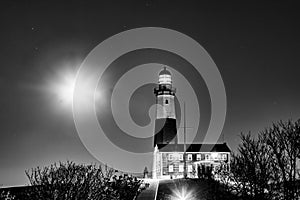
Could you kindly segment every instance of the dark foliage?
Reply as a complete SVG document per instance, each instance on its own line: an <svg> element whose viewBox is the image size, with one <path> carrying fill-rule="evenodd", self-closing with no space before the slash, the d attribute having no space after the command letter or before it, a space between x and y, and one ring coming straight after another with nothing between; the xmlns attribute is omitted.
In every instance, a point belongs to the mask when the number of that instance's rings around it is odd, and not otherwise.
<svg viewBox="0 0 300 200"><path fill-rule="evenodd" d="M238 149L238 153L232 156L230 173L226 172L222 172L217 176L226 190L238 195L242 199L255 199L259 200L268 199L272 200L274 199L295 200L300 198L300 194L299 181L297 181L297 175L299 179L299 175L297 169L296 161L300 159L300 120L293 122L291 121L274 123L271 127L259 133L257 138L253 138L250 134L242 134L241 139L242 141Z"/></svg>
<svg viewBox="0 0 300 200"><path fill-rule="evenodd" d="M64 163L60 162L59 164L53 164L47 167L42 168L38 167L25 172L30 182L31 187L20 199L36 200L40 199L47 200L83 200L81 199L90 200L100 200L127 199L125 200L133 199L137 196L141 182L135 178L127 175L121 175L117 177L114 170L106 167L91 165L76 164L73 162L68 162Z"/></svg>

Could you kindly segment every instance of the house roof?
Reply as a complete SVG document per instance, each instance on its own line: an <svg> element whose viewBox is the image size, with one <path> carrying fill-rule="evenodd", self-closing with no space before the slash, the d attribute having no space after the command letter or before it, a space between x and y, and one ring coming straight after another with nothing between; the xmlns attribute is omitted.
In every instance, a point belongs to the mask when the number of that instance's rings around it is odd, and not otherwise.
<svg viewBox="0 0 300 200"><path fill-rule="evenodd" d="M186 152L232 152L226 143L219 143L217 144L186 144ZM160 152L184 152L184 144L157 144L157 146Z"/></svg>

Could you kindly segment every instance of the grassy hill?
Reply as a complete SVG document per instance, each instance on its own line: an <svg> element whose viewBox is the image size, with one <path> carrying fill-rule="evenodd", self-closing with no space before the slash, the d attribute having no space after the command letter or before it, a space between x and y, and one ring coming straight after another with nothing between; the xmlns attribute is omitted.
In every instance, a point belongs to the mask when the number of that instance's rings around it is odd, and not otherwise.
<svg viewBox="0 0 300 200"><path fill-rule="evenodd" d="M227 199L234 200L238 198L234 195L224 191L223 187L217 182L213 180L209 180L203 179L204 180L196 179L175 179L171 180L161 180L158 189L157 200L178 199L185 199L184 198L191 200L201 199L202 200L208 200L213 199L215 200L220 199L225 200Z"/></svg>

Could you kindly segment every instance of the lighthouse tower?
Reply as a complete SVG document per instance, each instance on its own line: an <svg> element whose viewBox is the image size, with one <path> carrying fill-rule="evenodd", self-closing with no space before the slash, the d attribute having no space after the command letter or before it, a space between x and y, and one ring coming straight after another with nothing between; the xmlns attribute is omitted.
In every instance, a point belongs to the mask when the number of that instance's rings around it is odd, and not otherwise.
<svg viewBox="0 0 300 200"><path fill-rule="evenodd" d="M158 84L154 89L154 93L156 96L156 114L154 142L154 148L158 144L164 145L171 144L177 144L178 141L177 136L176 115L175 112L175 95L176 89L172 87L172 80L171 73L164 67L162 71L159 73L159 77Z"/></svg>
<svg viewBox="0 0 300 200"><path fill-rule="evenodd" d="M162 164L162 154L159 153L159 148L163 148L166 144L178 144L177 131L176 121L175 104L175 95L176 89L172 87L172 80L171 73L165 68L159 73L159 78L157 86L154 89L154 93L156 97L156 116L154 138L154 144L153 165L152 178L156 179L162 176L163 167Z"/></svg>

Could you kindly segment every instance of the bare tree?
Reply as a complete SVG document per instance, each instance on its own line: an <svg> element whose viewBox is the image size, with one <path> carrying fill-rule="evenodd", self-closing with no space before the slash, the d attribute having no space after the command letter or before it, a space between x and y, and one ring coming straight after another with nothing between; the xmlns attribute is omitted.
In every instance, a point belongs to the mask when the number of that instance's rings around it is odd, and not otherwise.
<svg viewBox="0 0 300 200"><path fill-rule="evenodd" d="M265 135L265 141L270 148L272 153L274 157L274 161L278 168L279 175L278 184L282 185L282 190L283 198L288 200L295 199L300 195L297 193L296 182L297 169L296 162L298 157L299 160L300 150L299 151L300 146L299 144L300 138L300 120L294 122L290 120L286 122L281 121L273 124L273 126L261 133Z"/></svg>
<svg viewBox="0 0 300 200"><path fill-rule="evenodd" d="M272 158L269 153L270 149L264 142L262 137L260 135L257 140L253 138L250 133L246 134L241 134L241 139L242 141L238 148L239 155L233 155L233 160L231 169L234 177L238 177L235 183L237 184L236 189L240 189L243 197L249 196L253 199L270 199L271 194L270 185L272 178L273 180L272 163Z"/></svg>
<svg viewBox="0 0 300 200"><path fill-rule="evenodd" d="M115 170L106 166L102 167L103 166L77 164L69 161L65 163L53 164L47 167L42 168L38 167L25 172L30 182L31 188L28 192L27 199L33 200L37 199L54 200L52 199L63 200L80 200L84 199L89 200L102 200L133 199L139 192L140 181L135 178L125 175L117 177L115 174Z"/></svg>
<svg viewBox="0 0 300 200"><path fill-rule="evenodd" d="M239 145L237 154L233 154L231 164L231 171L228 173L223 173L223 178L220 179L227 189L237 194L243 198L241 199L284 199L291 200L299 198L299 179L297 184L297 161L300 157L300 120L294 122L290 120L288 121L275 123L269 128L258 134L257 138L252 137L250 133L246 134L241 134L241 144Z"/></svg>

